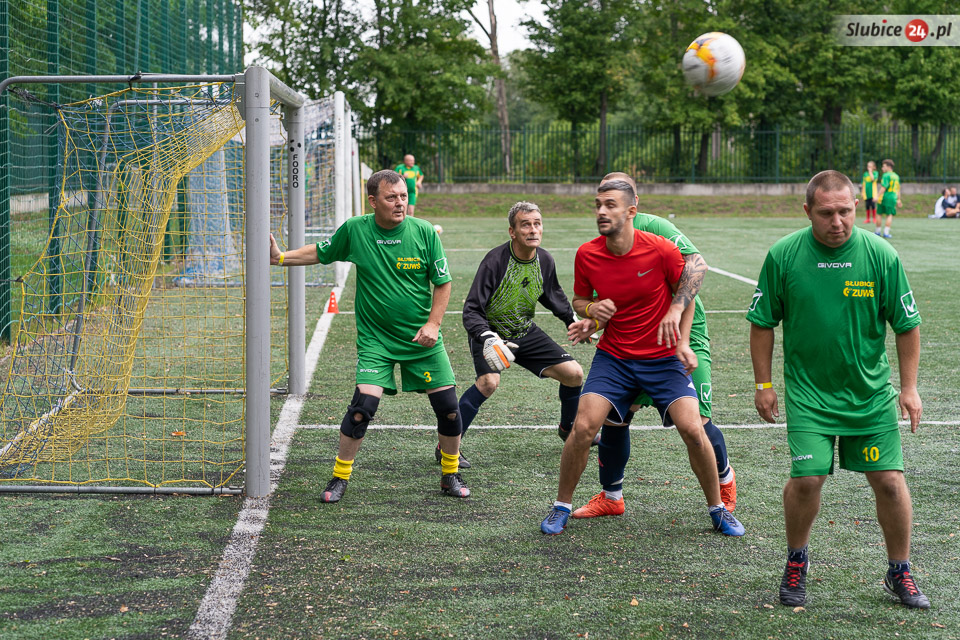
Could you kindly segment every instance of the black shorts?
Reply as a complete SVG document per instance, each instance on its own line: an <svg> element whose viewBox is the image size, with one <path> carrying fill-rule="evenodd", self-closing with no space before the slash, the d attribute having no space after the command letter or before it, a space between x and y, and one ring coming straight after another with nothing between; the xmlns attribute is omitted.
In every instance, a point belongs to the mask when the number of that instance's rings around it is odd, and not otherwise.
<svg viewBox="0 0 960 640"><path fill-rule="evenodd" d="M865 201L865 208L868 209L876 209L876 200L872 198L866 198Z"/></svg>
<svg viewBox="0 0 960 640"><path fill-rule="evenodd" d="M554 365L575 360L564 348L559 345L534 323L527 334L518 339L504 339L505 342L512 342L518 345L517 349L512 350L515 357L515 364L519 365L542 378L544 370ZM474 363L477 378L490 373L499 373L490 367L483 356L483 340L470 339L470 348Z"/></svg>

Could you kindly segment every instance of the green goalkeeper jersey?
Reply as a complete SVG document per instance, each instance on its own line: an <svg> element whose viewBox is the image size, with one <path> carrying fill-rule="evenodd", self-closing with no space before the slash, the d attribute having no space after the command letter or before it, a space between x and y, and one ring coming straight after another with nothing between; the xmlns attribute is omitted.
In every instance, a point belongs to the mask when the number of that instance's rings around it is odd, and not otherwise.
<svg viewBox="0 0 960 640"><path fill-rule="evenodd" d="M317 257L324 265L336 261L354 262L357 269L356 299L357 351L371 351L397 361L427 356L444 349L441 335L434 347L426 348L412 341L417 332L428 320L433 301L432 285L437 286L451 281L446 257L438 235L431 224L421 219L408 217L394 229L387 230L377 225L373 214L346 219L329 240L317 244Z"/></svg>
<svg viewBox="0 0 960 640"><path fill-rule="evenodd" d="M884 201L895 204L900 196L900 176L895 172L889 171L883 174L880 183L885 190L883 196Z"/></svg>
<svg viewBox="0 0 960 640"><path fill-rule="evenodd" d="M897 395L890 381L891 372L885 346L887 322L896 333L903 333L921 324L919 312L899 257L890 244L871 233L854 227L850 240L834 250L817 241L808 227L776 241L767 254L746 319L759 327L772 328L782 322L786 418L789 429L833 435L853 435L898 429Z"/></svg>
<svg viewBox="0 0 960 640"><path fill-rule="evenodd" d="M634 228L663 237L674 243L683 255L687 255L700 253L693 243L672 223L661 217L645 213L638 212L634 219ZM699 342L703 346L708 346L709 341L704 308L700 297L695 295L694 302L695 306L694 315L691 331L691 343Z"/></svg>

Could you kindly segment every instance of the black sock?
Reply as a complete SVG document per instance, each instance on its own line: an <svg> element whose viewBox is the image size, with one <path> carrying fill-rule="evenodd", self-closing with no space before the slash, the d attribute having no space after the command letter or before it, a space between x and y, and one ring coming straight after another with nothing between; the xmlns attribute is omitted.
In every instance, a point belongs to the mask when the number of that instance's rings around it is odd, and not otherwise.
<svg viewBox="0 0 960 640"><path fill-rule="evenodd" d="M888 561L888 574L892 575L901 574L910 571L910 565L909 561L898 562L894 561Z"/></svg>
<svg viewBox="0 0 960 640"><path fill-rule="evenodd" d="M808 562L808 547L806 544L803 548L796 549L788 546L788 562L799 562L804 563Z"/></svg>
<svg viewBox="0 0 960 640"><path fill-rule="evenodd" d="M565 431L569 431L572 427L576 416L582 387L581 386L573 387L560 384L558 393L561 405L560 420L560 425Z"/></svg>
<svg viewBox="0 0 960 640"><path fill-rule="evenodd" d="M464 435L469 426L475 418L483 402L487 399L479 390L476 385L472 385L460 398L459 403L459 410L462 422L462 429L461 436Z"/></svg>

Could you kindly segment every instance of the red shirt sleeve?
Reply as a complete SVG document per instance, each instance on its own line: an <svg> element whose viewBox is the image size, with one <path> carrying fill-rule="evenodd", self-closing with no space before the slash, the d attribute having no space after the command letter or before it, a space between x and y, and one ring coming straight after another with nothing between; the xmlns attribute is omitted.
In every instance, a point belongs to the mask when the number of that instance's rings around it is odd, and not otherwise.
<svg viewBox="0 0 960 640"><path fill-rule="evenodd" d="M585 247L581 246L578 250L575 257L574 282L574 292L577 296L586 297L592 297L595 290L589 280L588 274L585 273Z"/></svg>

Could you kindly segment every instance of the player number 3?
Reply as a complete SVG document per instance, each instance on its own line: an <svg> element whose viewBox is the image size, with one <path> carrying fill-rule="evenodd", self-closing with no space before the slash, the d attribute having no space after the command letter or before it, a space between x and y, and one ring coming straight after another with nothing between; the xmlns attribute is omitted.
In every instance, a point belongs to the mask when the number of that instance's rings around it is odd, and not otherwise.
<svg viewBox="0 0 960 640"><path fill-rule="evenodd" d="M423 373L425 382L432 382L432 380L431 375L429 371L426 371Z"/></svg>
<svg viewBox="0 0 960 640"><path fill-rule="evenodd" d="M871 447L869 448L865 447L862 452L865 457L865 461L872 461L876 462L879 458L879 449L876 447Z"/></svg>

